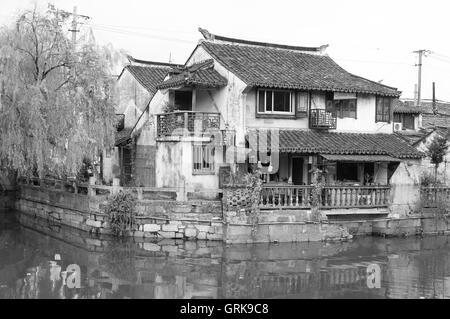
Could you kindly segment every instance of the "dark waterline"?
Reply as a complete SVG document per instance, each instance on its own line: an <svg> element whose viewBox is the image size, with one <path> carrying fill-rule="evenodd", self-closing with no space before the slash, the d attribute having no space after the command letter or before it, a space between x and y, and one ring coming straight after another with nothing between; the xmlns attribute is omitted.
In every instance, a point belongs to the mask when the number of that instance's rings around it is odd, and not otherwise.
<svg viewBox="0 0 450 319"><path fill-rule="evenodd" d="M365 237L342 243L317 243L238 245L227 246L219 242L186 242L175 240L165 240L156 242L133 240L120 241L109 238L99 238L73 229L50 224L46 221L31 219L23 215L0 214L0 298L446 298L450 297L450 236L436 236L420 238L392 239ZM70 288L61 280L69 264L79 265L81 270L81 288ZM367 281L367 268L377 264L381 269L380 288L373 288L373 281ZM20 216L20 224L15 216Z"/></svg>

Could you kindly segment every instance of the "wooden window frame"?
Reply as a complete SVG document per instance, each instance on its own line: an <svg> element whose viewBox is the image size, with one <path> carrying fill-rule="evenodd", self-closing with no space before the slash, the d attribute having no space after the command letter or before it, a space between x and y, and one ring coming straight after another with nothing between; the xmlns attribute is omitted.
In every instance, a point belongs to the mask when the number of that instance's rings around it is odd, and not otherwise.
<svg viewBox="0 0 450 319"><path fill-rule="evenodd" d="M257 117L283 117L296 118L296 92L292 90L274 89L268 89L258 88L256 91L256 113ZM274 107L274 92L288 92L289 96L290 106L289 104L290 112L280 111L273 111ZM267 93L268 91L272 92L272 111L266 111L266 107L267 103L266 101L267 97ZM261 91L264 91L264 111L262 112L259 110L260 94Z"/></svg>
<svg viewBox="0 0 450 319"><path fill-rule="evenodd" d="M205 144L192 144L192 157L193 161L192 166L192 175L214 175L215 173L214 164L215 148L213 145ZM196 161L197 148L200 148L201 156L202 160L199 162ZM204 167L204 157L206 156L208 157L207 162L209 163L209 167ZM196 165L200 165L200 167L196 169ZM209 153L204 153L207 149Z"/></svg>
<svg viewBox="0 0 450 319"><path fill-rule="evenodd" d="M343 99L333 100L333 104L336 115L336 117L341 119L348 118L357 119L358 111L357 113L358 105L358 101L357 97L354 99ZM339 109L337 106L337 102L345 101L349 101L350 100L355 101L355 115L354 117L350 116L344 116L343 113L342 109L342 105L339 105Z"/></svg>
<svg viewBox="0 0 450 319"><path fill-rule="evenodd" d="M375 114L375 122L391 123L392 119L393 120L392 104L393 99L390 97L382 96L378 96L376 97ZM384 100L387 99L389 100L389 107L388 118L386 121L385 114L386 116L385 109L385 105ZM378 114L379 100L383 100L382 106L381 119L378 118Z"/></svg>

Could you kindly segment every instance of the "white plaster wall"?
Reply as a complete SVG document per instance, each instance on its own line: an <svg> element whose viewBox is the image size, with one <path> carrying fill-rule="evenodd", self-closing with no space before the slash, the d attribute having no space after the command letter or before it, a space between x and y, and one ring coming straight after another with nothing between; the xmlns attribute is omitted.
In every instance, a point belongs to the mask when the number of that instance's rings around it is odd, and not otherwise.
<svg viewBox="0 0 450 319"><path fill-rule="evenodd" d="M149 101L152 97L152 94L139 84L139 83L126 68L123 73L116 83L115 89L116 109L116 113L121 113L125 114L125 127L133 127L143 111L144 111Z"/></svg>
<svg viewBox="0 0 450 319"><path fill-rule="evenodd" d="M392 176L390 182L391 184L404 185L418 184L420 180L420 176L422 172L421 167L421 161L412 159L413 160L405 160L401 162L396 170Z"/></svg>
<svg viewBox="0 0 450 319"><path fill-rule="evenodd" d="M392 123L382 122L375 122L376 101L376 97L373 95L361 94L357 94L357 119L349 118L337 118L337 125L336 132L353 132L376 133L393 133L393 127Z"/></svg>
<svg viewBox="0 0 450 319"><path fill-rule="evenodd" d="M450 147L444 158L444 162L438 166L438 179L450 186ZM434 170L435 166L431 162L429 157L427 157L422 159L421 164L421 168L422 172L430 174L434 176ZM438 133L434 132L427 137L425 141L421 142L417 147L418 150L426 153L429 145L437 134Z"/></svg>
<svg viewBox="0 0 450 319"><path fill-rule="evenodd" d="M173 142L157 142L156 163L156 187L176 187L183 188L183 187L192 188L217 189L219 184L218 174L223 155L221 149L216 149L214 159L214 174L202 175L197 175L193 174L193 166L192 141L188 140L187 141Z"/></svg>
<svg viewBox="0 0 450 319"><path fill-rule="evenodd" d="M392 176L390 181L391 187L391 204L390 208L392 216L398 217L402 217L415 210L420 198L420 188L419 183L421 172L421 160L405 160L399 164L397 169Z"/></svg>
<svg viewBox="0 0 450 319"><path fill-rule="evenodd" d="M378 184L385 185L387 185L388 181L388 164L386 163L375 163L374 172L374 182Z"/></svg>

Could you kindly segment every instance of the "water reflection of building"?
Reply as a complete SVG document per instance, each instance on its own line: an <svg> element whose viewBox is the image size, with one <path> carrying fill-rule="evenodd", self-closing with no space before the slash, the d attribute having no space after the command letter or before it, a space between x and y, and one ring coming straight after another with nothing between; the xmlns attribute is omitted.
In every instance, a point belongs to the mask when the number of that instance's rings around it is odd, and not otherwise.
<svg viewBox="0 0 450 319"><path fill-rule="evenodd" d="M348 243L313 243L270 245L234 245L226 248L220 245L214 246L200 242L162 242L143 245L133 242L119 243L98 238L87 238L86 234L78 234L72 230L54 230L50 232L43 224L42 231L51 234L52 238L32 230L22 228L19 233L1 234L6 240L0 243L0 297L5 298L279 298L377 297L400 298L450 298L450 255L447 237L425 238L421 240L411 239L385 239L363 238ZM81 266L81 289L71 289L64 284L64 272L70 262ZM381 289L371 289L367 288L366 271L369 264L378 264L381 268ZM53 260L55 252L61 255L61 261ZM11 246L1 246L3 242L15 243Z"/></svg>

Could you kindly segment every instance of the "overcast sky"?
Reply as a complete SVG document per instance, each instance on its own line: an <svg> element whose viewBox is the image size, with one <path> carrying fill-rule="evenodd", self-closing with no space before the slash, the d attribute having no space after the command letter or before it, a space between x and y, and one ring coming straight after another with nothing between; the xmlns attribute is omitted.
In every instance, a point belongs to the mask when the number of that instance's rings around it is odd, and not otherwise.
<svg viewBox="0 0 450 319"><path fill-rule="evenodd" d="M80 28L85 29L91 27L97 40L103 43L111 43L117 48L125 49L134 57L147 60L168 62L170 55L173 63L184 63L201 37L197 27L205 28L215 34L252 40L306 46L330 45L326 52L339 64L350 72L397 88L403 92L402 97L410 98L414 97L414 86L417 81L417 55L412 52L421 48L433 51L423 61L422 98L431 98L432 81L436 81L436 98L442 100L450 100L450 42L447 35L450 30L450 4L436 0L418 1L380 0L375 1L331 0L290 1L284 0L261 1L237 0L214 1L210 0L124 0L120 1L94 0L52 0L53 5L70 12L76 4L79 13L93 18ZM33 5L46 6L49 0L0 0L0 24L9 24L19 10Z"/></svg>

